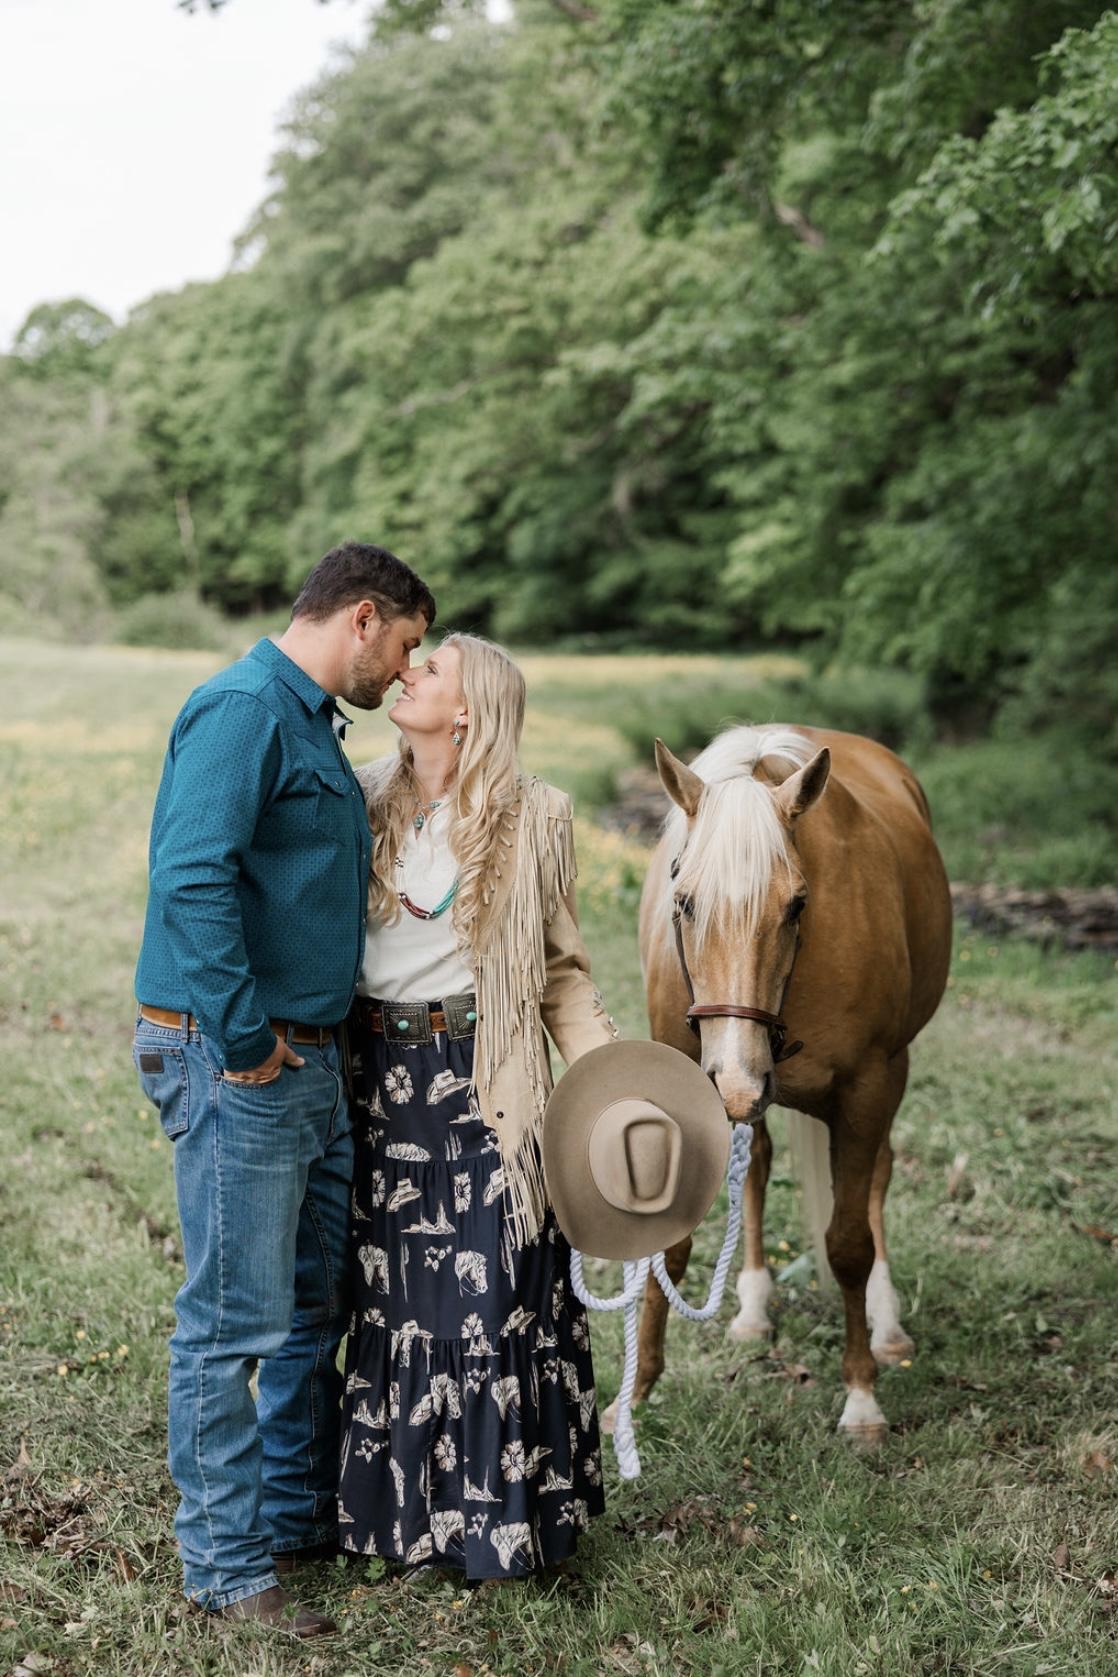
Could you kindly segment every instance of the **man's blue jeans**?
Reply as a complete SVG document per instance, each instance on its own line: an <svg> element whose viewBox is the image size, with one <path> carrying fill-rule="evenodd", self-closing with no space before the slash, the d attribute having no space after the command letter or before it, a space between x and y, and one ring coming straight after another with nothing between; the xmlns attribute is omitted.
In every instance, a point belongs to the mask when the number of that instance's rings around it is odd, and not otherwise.
<svg viewBox="0 0 1118 1677"><path fill-rule="evenodd" d="M271 1557L275 1553L335 1539L340 1387L335 1355L348 1317L348 1223L353 1164L351 1128L336 1046L296 1046L303 1068L284 1067L277 1081L256 1087L224 1080L212 1043L198 1032L158 1026L140 1017L133 1052L143 1090L157 1107L164 1130L174 1141L174 1170L187 1278L175 1301L177 1325L170 1342L169 1466L182 1500L175 1521L187 1596L215 1610L277 1583ZM254 1402L249 1383L259 1363L258 1396Z"/></svg>

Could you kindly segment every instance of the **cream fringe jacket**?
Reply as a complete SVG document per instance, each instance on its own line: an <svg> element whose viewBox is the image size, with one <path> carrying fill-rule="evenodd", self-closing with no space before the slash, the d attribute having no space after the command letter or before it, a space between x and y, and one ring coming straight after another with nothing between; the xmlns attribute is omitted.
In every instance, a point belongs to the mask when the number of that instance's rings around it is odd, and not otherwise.
<svg viewBox="0 0 1118 1677"><path fill-rule="evenodd" d="M499 1139L502 1161L506 1223L514 1246L520 1248L540 1232L547 1204L539 1147L544 1109L553 1084L544 1026L566 1064L619 1035L591 978L588 958L578 925L574 880L576 875L571 800L565 793L532 775L521 780L519 794L500 830L471 947L478 1015L472 1083L482 1117ZM358 769L374 833L377 825L376 783L384 760Z"/></svg>

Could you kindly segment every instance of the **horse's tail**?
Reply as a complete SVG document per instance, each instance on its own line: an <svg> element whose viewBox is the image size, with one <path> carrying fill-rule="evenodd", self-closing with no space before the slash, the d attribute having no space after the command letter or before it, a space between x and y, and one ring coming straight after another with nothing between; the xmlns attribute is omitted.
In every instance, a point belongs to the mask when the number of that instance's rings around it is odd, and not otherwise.
<svg viewBox="0 0 1118 1677"><path fill-rule="evenodd" d="M824 1123L798 1111L785 1109L794 1170L801 1187L805 1230L814 1254L818 1287L823 1291L834 1285L825 1245L825 1231L832 1215L832 1187L829 1151L829 1131Z"/></svg>

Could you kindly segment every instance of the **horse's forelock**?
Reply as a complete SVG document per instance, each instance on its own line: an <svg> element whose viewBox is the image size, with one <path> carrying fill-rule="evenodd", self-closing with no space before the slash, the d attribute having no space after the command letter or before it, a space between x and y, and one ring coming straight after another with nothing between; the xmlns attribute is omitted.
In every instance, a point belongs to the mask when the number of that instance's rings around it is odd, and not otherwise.
<svg viewBox="0 0 1118 1677"><path fill-rule="evenodd" d="M792 773L812 756L812 746L805 736L790 728L733 727L718 735L690 766L707 783L689 834L685 813L674 805L665 822L665 835L680 865L674 888L691 899L695 940L702 946L716 927L729 923L736 935L752 937L770 888L774 866L789 865L784 828L779 818L770 786L754 778L755 767L763 757L788 759Z"/></svg>

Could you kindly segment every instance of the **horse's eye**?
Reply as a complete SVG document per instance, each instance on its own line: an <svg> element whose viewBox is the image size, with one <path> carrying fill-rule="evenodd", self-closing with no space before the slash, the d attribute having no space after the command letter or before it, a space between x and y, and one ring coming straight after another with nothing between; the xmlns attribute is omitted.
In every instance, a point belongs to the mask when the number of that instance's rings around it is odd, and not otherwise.
<svg viewBox="0 0 1118 1677"><path fill-rule="evenodd" d="M693 920L694 916L694 908L693 899L688 895L683 895L676 899L678 909L683 916L689 920Z"/></svg>
<svg viewBox="0 0 1118 1677"><path fill-rule="evenodd" d="M806 897L801 897L792 898L786 913L787 922L795 925L806 906Z"/></svg>

